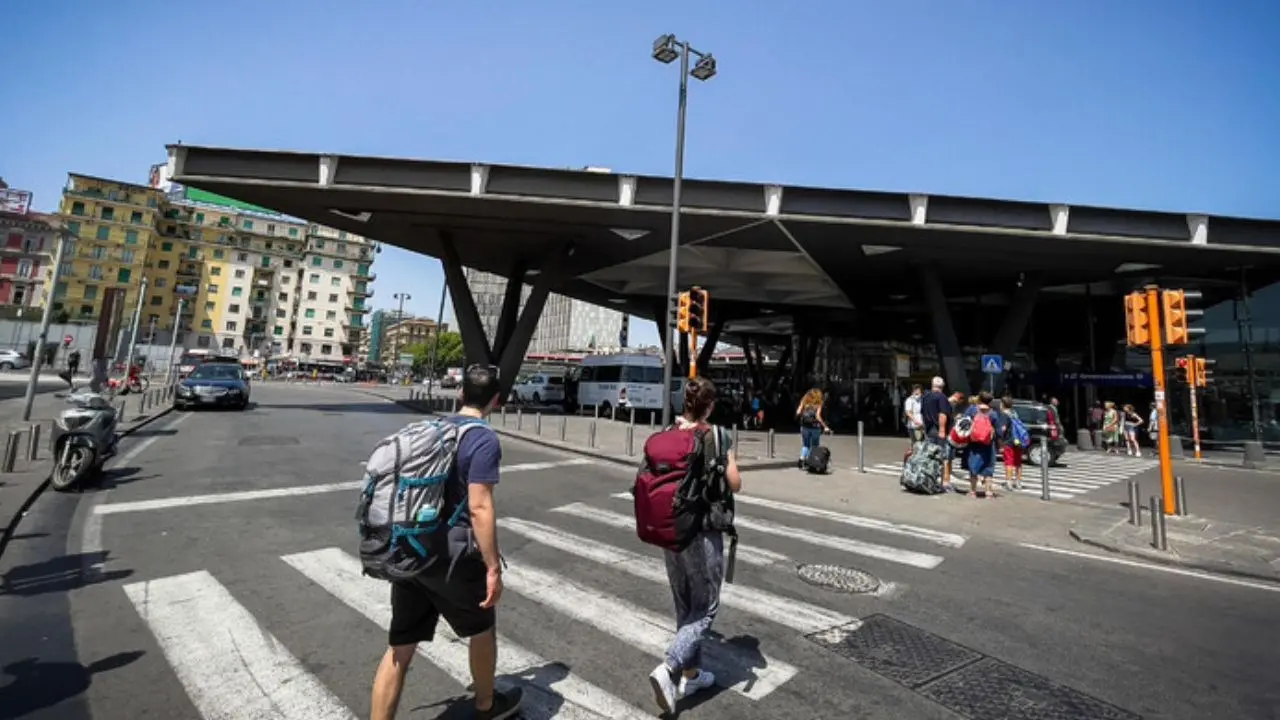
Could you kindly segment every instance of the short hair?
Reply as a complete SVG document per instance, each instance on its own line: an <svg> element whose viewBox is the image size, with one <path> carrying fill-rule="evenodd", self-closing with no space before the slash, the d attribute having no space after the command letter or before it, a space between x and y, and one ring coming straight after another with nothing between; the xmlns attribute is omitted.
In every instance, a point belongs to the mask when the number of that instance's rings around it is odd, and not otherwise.
<svg viewBox="0 0 1280 720"><path fill-rule="evenodd" d="M685 387L684 394L684 415L691 420L701 420L707 413L717 398L717 391L713 382L709 379L702 377L696 377L689 380Z"/></svg>
<svg viewBox="0 0 1280 720"><path fill-rule="evenodd" d="M912 385L912 391L922 390L922 386L918 383Z"/></svg>
<svg viewBox="0 0 1280 720"><path fill-rule="evenodd" d="M499 380L499 370L496 366L485 364L473 364L466 368L463 379L462 396L464 406L481 410L485 410L493 400L501 391Z"/></svg>
<svg viewBox="0 0 1280 720"><path fill-rule="evenodd" d="M978 404L986 405L990 406L993 400L993 395L991 392L983 390L976 397Z"/></svg>
<svg viewBox="0 0 1280 720"><path fill-rule="evenodd" d="M940 390L945 387L945 382L943 378L939 376L936 376L932 379L931 386L934 389Z"/></svg>

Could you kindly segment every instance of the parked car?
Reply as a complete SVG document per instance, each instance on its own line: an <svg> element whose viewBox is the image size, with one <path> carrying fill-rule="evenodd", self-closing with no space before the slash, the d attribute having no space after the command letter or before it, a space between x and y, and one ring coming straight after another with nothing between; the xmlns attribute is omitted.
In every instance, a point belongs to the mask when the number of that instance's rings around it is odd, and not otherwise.
<svg viewBox="0 0 1280 720"><path fill-rule="evenodd" d="M1027 429L1032 439L1032 444L1027 453L1027 463L1040 467L1044 462L1041 438L1048 437L1049 463L1055 465L1069 447L1057 411L1053 406L1034 401L1015 399L1013 403L1015 412Z"/></svg>
<svg viewBox="0 0 1280 720"><path fill-rule="evenodd" d="M7 349L0 351L0 370L20 370L30 366L29 360L15 350Z"/></svg>
<svg viewBox="0 0 1280 720"><path fill-rule="evenodd" d="M563 404L567 400L565 378L562 373L553 373L540 372L529 375L519 382L513 389L518 402L529 403L536 405L547 404Z"/></svg>
<svg viewBox="0 0 1280 720"><path fill-rule="evenodd" d="M177 387L174 400L174 407L181 409L196 407L230 407L242 410L247 408L250 397L250 384L247 373L238 363L204 362L195 368Z"/></svg>

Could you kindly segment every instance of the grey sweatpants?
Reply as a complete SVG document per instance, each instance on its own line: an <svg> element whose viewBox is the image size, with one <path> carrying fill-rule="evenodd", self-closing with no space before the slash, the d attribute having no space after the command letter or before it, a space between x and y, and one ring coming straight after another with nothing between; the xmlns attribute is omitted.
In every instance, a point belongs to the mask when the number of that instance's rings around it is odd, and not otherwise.
<svg viewBox="0 0 1280 720"><path fill-rule="evenodd" d="M724 575L723 536L721 532L703 532L682 552L665 551L665 563L674 601L677 630L666 656L666 663L672 673L700 667L702 637L710 628L720 607L720 591Z"/></svg>

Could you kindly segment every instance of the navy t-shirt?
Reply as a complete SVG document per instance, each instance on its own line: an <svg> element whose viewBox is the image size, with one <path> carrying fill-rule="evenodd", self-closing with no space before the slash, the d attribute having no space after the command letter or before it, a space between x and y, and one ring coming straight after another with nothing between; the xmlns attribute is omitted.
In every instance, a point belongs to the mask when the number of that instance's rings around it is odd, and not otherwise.
<svg viewBox="0 0 1280 720"><path fill-rule="evenodd" d="M952 407L948 396L941 392L931 389L921 400L921 411L925 433L935 433L938 429L938 419L940 414L946 414L949 418L952 413Z"/></svg>
<svg viewBox="0 0 1280 720"><path fill-rule="evenodd" d="M473 483L495 485L499 482L502 453L498 436L487 423L465 416L454 416L454 422L465 422L472 425L463 435L458 447L454 481L461 489L460 503L467 503L469 485ZM469 527L469 512L464 509L459 525Z"/></svg>

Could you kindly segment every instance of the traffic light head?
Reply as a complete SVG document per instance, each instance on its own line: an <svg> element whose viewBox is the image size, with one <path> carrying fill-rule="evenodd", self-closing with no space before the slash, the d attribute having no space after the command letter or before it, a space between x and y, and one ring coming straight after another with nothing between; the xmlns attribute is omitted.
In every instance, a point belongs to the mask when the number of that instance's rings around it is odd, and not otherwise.
<svg viewBox="0 0 1280 720"><path fill-rule="evenodd" d="M703 288L693 287L688 294L690 296L689 325L691 331L699 333L705 333L709 326L709 315L708 294Z"/></svg>
<svg viewBox="0 0 1280 720"><path fill-rule="evenodd" d="M1146 294L1142 292L1135 292L1125 296L1125 307L1127 338L1127 344L1131 347L1145 347L1150 345L1151 339L1151 319Z"/></svg>
<svg viewBox="0 0 1280 720"><path fill-rule="evenodd" d="M1194 363L1195 383L1196 387L1206 387L1210 380L1211 371L1207 368L1217 361L1207 360L1203 358L1196 358Z"/></svg>
<svg viewBox="0 0 1280 720"><path fill-rule="evenodd" d="M691 303L692 301L690 292L683 292L678 295L677 324L678 330L683 333L689 333L691 325Z"/></svg>
<svg viewBox="0 0 1280 720"><path fill-rule="evenodd" d="M1195 358L1188 356L1176 358L1176 365L1178 369L1178 375L1181 380L1189 385L1195 385L1195 368L1196 370Z"/></svg>
<svg viewBox="0 0 1280 720"><path fill-rule="evenodd" d="M1164 341L1166 345L1185 345L1189 342L1188 319L1185 292L1180 290L1165 290L1161 292L1162 302L1162 312L1164 328Z"/></svg>

